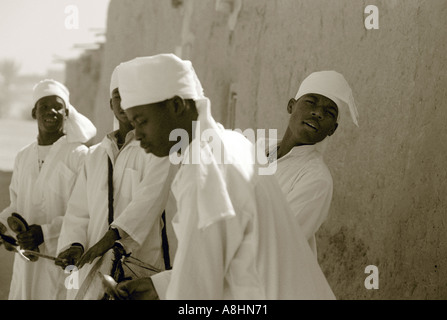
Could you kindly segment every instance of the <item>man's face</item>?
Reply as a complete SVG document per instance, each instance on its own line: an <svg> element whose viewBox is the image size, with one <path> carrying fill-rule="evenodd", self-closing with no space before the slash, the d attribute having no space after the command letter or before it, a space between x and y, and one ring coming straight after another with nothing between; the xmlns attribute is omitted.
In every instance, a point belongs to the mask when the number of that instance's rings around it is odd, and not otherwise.
<svg viewBox="0 0 447 320"><path fill-rule="evenodd" d="M297 100L291 99L288 106L288 112L291 114L289 122L289 129L298 142L304 144L316 144L334 133L337 127L338 107L333 101L326 97L318 94L305 94Z"/></svg>
<svg viewBox="0 0 447 320"><path fill-rule="evenodd" d="M125 125L130 124L130 122L126 114L122 108L121 107L121 99L118 88L117 88L112 91L112 97L110 101L110 105L113 112L115 116L120 123L127 124Z"/></svg>
<svg viewBox="0 0 447 320"><path fill-rule="evenodd" d="M37 119L39 131L49 133L57 133L63 131L64 120L64 116L68 114L63 99L57 96L48 96L42 98L38 100L32 112L33 118Z"/></svg>
<svg viewBox="0 0 447 320"><path fill-rule="evenodd" d="M125 111L128 117L135 129L135 138L140 141L140 146L144 149L146 153L151 153L158 157L163 157L168 156L172 147L177 141L169 141L169 136L171 131L176 128L174 120L162 102L153 104L143 105L130 108Z"/></svg>

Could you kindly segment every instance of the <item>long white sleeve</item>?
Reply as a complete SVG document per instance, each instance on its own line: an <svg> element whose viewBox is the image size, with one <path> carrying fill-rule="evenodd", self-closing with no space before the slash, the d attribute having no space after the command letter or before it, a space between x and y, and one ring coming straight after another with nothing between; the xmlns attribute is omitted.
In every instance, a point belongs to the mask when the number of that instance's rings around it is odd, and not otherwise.
<svg viewBox="0 0 447 320"><path fill-rule="evenodd" d="M84 165L79 175L68 203L66 213L64 217L58 242L57 253L58 254L66 249L73 243L79 243L86 247L87 241L87 233L89 221L90 220L87 195L87 190L86 183L87 185L86 169Z"/></svg>
<svg viewBox="0 0 447 320"><path fill-rule="evenodd" d="M168 175L170 167L170 163L168 158L159 158L152 156L150 159L148 155L149 159L143 180L136 186L137 192L132 200L124 210L111 224L121 229L141 246L156 224L159 228L161 214L165 208L166 203L168 196L170 184L168 180Z"/></svg>
<svg viewBox="0 0 447 320"><path fill-rule="evenodd" d="M300 180L296 182L291 191L287 195L287 199L292 211L303 230L307 239L310 239L317 232L321 225L327 217L332 197L332 180L317 178L311 174L305 174Z"/></svg>

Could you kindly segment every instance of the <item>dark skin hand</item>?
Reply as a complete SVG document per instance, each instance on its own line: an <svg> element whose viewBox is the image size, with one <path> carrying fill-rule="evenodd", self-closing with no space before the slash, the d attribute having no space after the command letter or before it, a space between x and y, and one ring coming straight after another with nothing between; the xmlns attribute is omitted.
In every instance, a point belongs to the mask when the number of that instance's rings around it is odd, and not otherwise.
<svg viewBox="0 0 447 320"><path fill-rule="evenodd" d="M57 258L59 259L55 261L55 264L59 266L63 269L70 265L76 265L83 253L83 247L79 246L71 246L71 247L64 251L59 254Z"/></svg>
<svg viewBox="0 0 447 320"><path fill-rule="evenodd" d="M3 241L4 240L0 240L0 247L3 244L6 250L9 251L16 251L15 247L8 243Z"/></svg>
<svg viewBox="0 0 447 320"><path fill-rule="evenodd" d="M6 250L9 251L15 251L15 247L7 242L0 238L0 246L3 245L4 245ZM5 225L3 225L0 221L0 232L3 236L6 233L7 229Z"/></svg>
<svg viewBox="0 0 447 320"><path fill-rule="evenodd" d="M5 234L7 230L6 226L2 223L0 221L0 232L1 234Z"/></svg>
<svg viewBox="0 0 447 320"><path fill-rule="evenodd" d="M118 238L115 232L109 229L106 233L101 240L100 240L93 246L88 250L85 253L79 260L76 265L79 269L83 267L86 263L90 263L96 258L105 254L108 250L112 248L115 242Z"/></svg>
<svg viewBox="0 0 447 320"><path fill-rule="evenodd" d="M30 250L34 249L44 242L44 239L42 229L40 225L30 225L28 231L22 232L17 234L17 241L21 248L22 248L26 250Z"/></svg>
<svg viewBox="0 0 447 320"><path fill-rule="evenodd" d="M4 245L5 249L8 251L16 251L16 248L11 244L7 242L0 238L0 246L3 245Z"/></svg>
<svg viewBox="0 0 447 320"><path fill-rule="evenodd" d="M151 278L142 278L138 279L132 280L122 282L117 284L116 290L119 296L114 298L125 300L159 300L159 297L152 282Z"/></svg>

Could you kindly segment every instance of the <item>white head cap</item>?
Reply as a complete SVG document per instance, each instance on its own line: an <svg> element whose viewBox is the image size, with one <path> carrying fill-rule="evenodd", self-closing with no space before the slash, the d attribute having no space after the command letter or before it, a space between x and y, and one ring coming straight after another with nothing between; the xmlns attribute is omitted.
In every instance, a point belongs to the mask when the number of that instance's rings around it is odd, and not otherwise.
<svg viewBox="0 0 447 320"><path fill-rule="evenodd" d="M49 96L58 96L63 100L68 111L68 116L65 122L65 129L68 142L79 142L84 143L88 141L96 135L96 128L89 119L78 112L71 104L69 100L69 90L61 83L55 80L49 79L41 81L34 86L33 91L33 107L42 98Z"/></svg>
<svg viewBox="0 0 447 320"><path fill-rule="evenodd" d="M118 78L118 72L117 70L119 66L116 66L112 73L111 77L110 86L110 98L112 98L112 91L119 87L118 83L119 85Z"/></svg>
<svg viewBox="0 0 447 320"><path fill-rule="evenodd" d="M177 95L185 99L191 99L195 100L204 99L203 89L199 80L190 61L182 60L173 54L160 54L147 57L139 57L121 64L118 70L118 77L120 86L121 106L125 110L136 106L161 102L171 98Z"/></svg>
<svg viewBox="0 0 447 320"><path fill-rule="evenodd" d="M33 91L33 105L34 107L37 101L44 97L51 96L57 96L61 98L64 102L67 107L70 103L69 102L69 91L66 86L59 82L51 79L46 79L39 82L34 86Z"/></svg>
<svg viewBox="0 0 447 320"><path fill-rule="evenodd" d="M112 73L111 77L109 93L110 95L110 99L112 99L112 95L113 91L114 90L119 87L118 76L118 69L119 65L117 66L116 66ZM113 117L113 130L118 130L119 128L119 122L117 118L115 117Z"/></svg>
<svg viewBox="0 0 447 320"><path fill-rule="evenodd" d="M325 96L335 102L340 110L344 105L348 106L352 119L355 125L358 126L358 113L351 89L343 75L335 71L322 71L318 72L315 72L309 75L301 84L295 99L298 100L302 95L313 93Z"/></svg>

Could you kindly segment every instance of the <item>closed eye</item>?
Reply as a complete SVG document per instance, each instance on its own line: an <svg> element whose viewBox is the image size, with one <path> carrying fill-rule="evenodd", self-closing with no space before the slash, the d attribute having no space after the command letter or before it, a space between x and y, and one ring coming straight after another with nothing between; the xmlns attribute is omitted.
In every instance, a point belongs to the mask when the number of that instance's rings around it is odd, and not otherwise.
<svg viewBox="0 0 447 320"><path fill-rule="evenodd" d="M335 118L336 116L333 112L327 111L327 115L328 113L331 117Z"/></svg>
<svg viewBox="0 0 447 320"><path fill-rule="evenodd" d="M136 123L138 126L144 125L147 121L145 120L137 120Z"/></svg>

